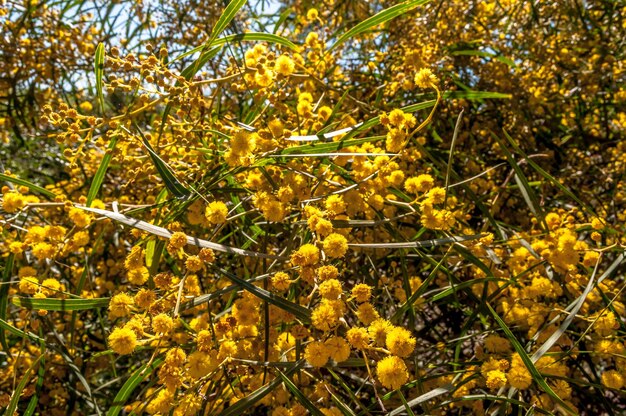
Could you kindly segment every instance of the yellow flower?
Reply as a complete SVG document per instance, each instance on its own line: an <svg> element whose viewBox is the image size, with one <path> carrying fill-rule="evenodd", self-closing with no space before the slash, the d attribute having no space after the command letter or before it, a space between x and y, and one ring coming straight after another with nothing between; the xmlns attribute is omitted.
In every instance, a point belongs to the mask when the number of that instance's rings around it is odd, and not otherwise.
<svg viewBox="0 0 626 416"><path fill-rule="evenodd" d="M284 272L278 272L273 276L271 277L271 281L273 288L279 291L284 291L288 289L292 282L289 275Z"/></svg>
<svg viewBox="0 0 626 416"><path fill-rule="evenodd" d="M152 327L153 331L157 334L163 334L167 335L171 332L174 326L173 318L164 313L160 313L153 318L152 323Z"/></svg>
<svg viewBox="0 0 626 416"><path fill-rule="evenodd" d="M377 373L378 379L384 387L394 390L399 388L408 381L409 376L407 368L404 362L401 358L394 356L388 356L379 361L377 365Z"/></svg>
<svg viewBox="0 0 626 416"><path fill-rule="evenodd" d="M312 366L317 367L323 367L328 361L330 357L330 353L328 348L325 344L321 342L316 341L308 344L305 349L304 357Z"/></svg>
<svg viewBox="0 0 626 416"><path fill-rule="evenodd" d="M350 346L348 342L343 338L338 336L333 336L326 340L325 344L328 350L330 356L336 363L342 362L348 359L350 355Z"/></svg>
<svg viewBox="0 0 626 416"><path fill-rule="evenodd" d="M368 334L374 341L377 346L381 347L385 345L386 339L388 333L393 327L390 322L384 319L377 319L370 324L368 328Z"/></svg>
<svg viewBox="0 0 626 416"><path fill-rule="evenodd" d="M344 256L348 248L347 240L342 234L333 233L324 239L323 244L323 249L326 255L332 258L339 258Z"/></svg>
<svg viewBox="0 0 626 416"><path fill-rule="evenodd" d="M224 202L218 201L213 202L209 203L205 210L205 216L210 224L221 224L226 222L227 219L228 209Z"/></svg>
<svg viewBox="0 0 626 416"><path fill-rule="evenodd" d="M83 101L79 106L82 112L87 113L91 112L93 109L93 107L91 103L87 101Z"/></svg>
<svg viewBox="0 0 626 416"><path fill-rule="evenodd" d="M374 321L380 318L379 314L373 306L372 304L368 303L361 303L358 307L356 314L358 318L363 324L368 325Z"/></svg>
<svg viewBox="0 0 626 416"><path fill-rule="evenodd" d="M485 376L486 380L486 386L492 390L496 390L502 387L506 384L507 380L504 372L500 370L493 370L488 372Z"/></svg>
<svg viewBox="0 0 626 416"><path fill-rule="evenodd" d="M318 248L311 244L303 244L297 251L291 255L291 261L294 265L299 266L312 266L319 262L319 258L320 254Z"/></svg>
<svg viewBox="0 0 626 416"><path fill-rule="evenodd" d="M199 271L203 269L204 265L203 261L197 256L190 256L186 259L185 264L185 266L189 272L195 272Z"/></svg>
<svg viewBox="0 0 626 416"><path fill-rule="evenodd" d="M294 72L295 68L295 64L289 56L285 55L280 55L276 60L274 68L275 72L281 75L285 76L289 76Z"/></svg>
<svg viewBox="0 0 626 416"><path fill-rule="evenodd" d="M21 278L19 284L19 288L20 292L32 295L38 292L39 286L39 281L36 277L32 276L26 276Z"/></svg>
<svg viewBox="0 0 626 416"><path fill-rule="evenodd" d="M311 321L313 326L317 329L323 331L329 331L337 325L339 319L343 314L343 309L338 309L337 306L342 301L331 301L324 299L320 305L315 309L313 311L311 315Z"/></svg>
<svg viewBox="0 0 626 416"><path fill-rule="evenodd" d="M111 349L118 354L123 355L132 353L137 345L137 337L134 331L125 327L120 328L115 328L108 338L108 343Z"/></svg>
<svg viewBox="0 0 626 416"><path fill-rule="evenodd" d="M209 351L211 352L197 351L193 352L189 357L187 367L189 375L194 379L198 379L212 372L218 368L219 362L217 355L218 354L216 350Z"/></svg>
<svg viewBox="0 0 626 416"><path fill-rule="evenodd" d="M417 86L421 88L427 88L438 83L437 77L433 74L431 70L427 68L423 68L417 72L414 78L414 81Z"/></svg>
<svg viewBox="0 0 626 416"><path fill-rule="evenodd" d="M171 236L169 242L170 245L176 249L179 249L183 247L187 244L187 238L184 232L174 232Z"/></svg>
<svg viewBox="0 0 626 416"><path fill-rule="evenodd" d="M92 219L90 214L79 208L73 207L69 209L68 215L70 219L77 227L81 228L85 228L90 224Z"/></svg>
<svg viewBox="0 0 626 416"><path fill-rule="evenodd" d="M113 319L130 315L132 306L134 302L132 297L125 293L120 293L115 295L110 299L109 304L109 315L110 319Z"/></svg>
<svg viewBox="0 0 626 416"><path fill-rule="evenodd" d="M312 8L307 11L307 21L311 22L312 21L318 19L318 10L314 8Z"/></svg>
<svg viewBox="0 0 626 416"><path fill-rule="evenodd" d="M370 339L369 338L368 332L366 328L358 327L354 327L349 329L346 334L346 338L353 347L357 349L364 349L368 347Z"/></svg>
<svg viewBox="0 0 626 416"><path fill-rule="evenodd" d="M319 289L320 295L324 298L333 300L338 298L342 293L342 289L341 284L338 280L334 279L330 279L325 281L320 284Z"/></svg>
<svg viewBox="0 0 626 416"><path fill-rule="evenodd" d="M434 180L432 176L427 174L422 174L418 176L406 179L404 186L406 191L413 194L421 193L426 192L431 189L434 185Z"/></svg>
<svg viewBox="0 0 626 416"><path fill-rule="evenodd" d="M140 267L140 268L129 270L127 273L127 275L129 282L135 285L141 285L145 283L148 279L149 275L149 270L145 267Z"/></svg>
<svg viewBox="0 0 626 416"><path fill-rule="evenodd" d="M614 389L620 389L624 386L625 382L623 375L619 372L615 370L610 370L604 372L601 377L602 384L609 388Z"/></svg>
<svg viewBox="0 0 626 416"><path fill-rule="evenodd" d="M387 349L393 354L402 357L407 357L414 351L416 343L415 339L408 330L400 327L394 327L387 333L386 342Z"/></svg>
<svg viewBox="0 0 626 416"><path fill-rule="evenodd" d="M362 303L369 301L372 295L371 292L371 286L364 284L358 284L353 287L351 294L357 302Z"/></svg>

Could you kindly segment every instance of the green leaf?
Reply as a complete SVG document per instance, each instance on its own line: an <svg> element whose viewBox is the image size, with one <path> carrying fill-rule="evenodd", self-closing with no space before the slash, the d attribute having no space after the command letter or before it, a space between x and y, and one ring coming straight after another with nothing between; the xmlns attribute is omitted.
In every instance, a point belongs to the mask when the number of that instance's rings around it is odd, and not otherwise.
<svg viewBox="0 0 626 416"><path fill-rule="evenodd" d="M155 360L149 365L147 363L143 365L133 373L120 389L113 400L113 404L109 409L106 416L117 416L123 408L126 403L131 396L133 392L139 384L153 373L164 360L160 358Z"/></svg>
<svg viewBox="0 0 626 416"><path fill-rule="evenodd" d="M515 180L518 185L523 197L532 213L543 223L544 221L544 214L538 199L522 170L510 151L508 149L505 143L502 142L499 137L492 132L492 137L497 141L500 146L500 149L505 153L507 160L515 172Z"/></svg>
<svg viewBox="0 0 626 416"><path fill-rule="evenodd" d="M327 53L333 50L351 38L369 30L379 25L408 12L409 11L414 8L429 1L430 0L413 0L398 4L382 11L358 24L339 37L327 51Z"/></svg>
<svg viewBox="0 0 626 416"><path fill-rule="evenodd" d="M453 56L476 56L495 59L511 67L515 67L517 66L513 60L511 59L495 53L491 53L486 51L472 50L457 50L459 51L454 51L450 53Z"/></svg>
<svg viewBox="0 0 626 416"><path fill-rule="evenodd" d="M104 58L105 54L104 50L105 48L104 43L100 42L97 47L95 52L94 61L94 68L97 94L102 113L104 113L104 99L103 94L102 81L104 69Z"/></svg>
<svg viewBox="0 0 626 416"><path fill-rule="evenodd" d="M42 387L44 383L45 371L46 373L45 357L39 366L37 380L35 384L35 393L32 395L27 408L22 416L30 416L34 414L38 403L41 392ZM46 349L45 344L42 339L40 342L40 352L41 356L44 356Z"/></svg>
<svg viewBox="0 0 626 416"><path fill-rule="evenodd" d="M222 14L216 23L212 31L208 44L211 45L216 38L223 32L233 19L239 10L246 4L247 0L232 0L227 6Z"/></svg>
<svg viewBox="0 0 626 416"><path fill-rule="evenodd" d="M287 388L292 394L296 399L299 402L309 411L311 415L318 416L322 416L324 415L306 396L303 392L299 390L297 386L291 381L292 380L279 370L276 371L278 375Z"/></svg>
<svg viewBox="0 0 626 416"><path fill-rule="evenodd" d="M118 141L119 136L115 134L112 138L99 166L91 182L87 197L86 206L89 207L97 195L103 182L104 178L110 162L112 158L113 151Z"/></svg>
<svg viewBox="0 0 626 416"><path fill-rule="evenodd" d="M546 393L570 415L577 415L552 389L547 383L545 379L537 369L532 360L528 355L520 343L512 332L488 302L486 306L498 324L502 329L507 338L521 358L531 375L533 379L540 387Z"/></svg>
<svg viewBox="0 0 626 416"><path fill-rule="evenodd" d="M213 28L209 39L205 44L200 47L188 52L188 54L200 51L200 56L188 67L180 74L188 80L191 79L208 60L210 57L215 56L221 47L213 47L216 39L226 28L230 23L236 14L247 1L248 0L232 0L225 9Z"/></svg>
<svg viewBox="0 0 626 416"><path fill-rule="evenodd" d="M30 190L36 192L45 196L52 200L57 196L53 193L43 188L28 181L18 178L6 175L7 174L0 173L0 180L16 184L16 185L25 186Z"/></svg>
<svg viewBox="0 0 626 416"><path fill-rule="evenodd" d="M11 399L7 408L4 415L11 416L16 412L20 397L23 390L30 380L30 375L34 369L44 357L43 353L36 359L24 374L21 379L11 396Z"/></svg>
<svg viewBox="0 0 626 416"><path fill-rule="evenodd" d="M0 320L5 322L6 318L7 309L8 303L8 292L10 287L9 283L11 280L13 269L14 262L15 258L15 254L12 253L7 256L4 267L0 289ZM0 329L0 343L5 351L10 351L6 340L5 330L2 326Z"/></svg>
<svg viewBox="0 0 626 416"><path fill-rule="evenodd" d="M259 388L252 393L239 400L233 405L225 409L219 416L233 416L248 413L252 406L280 385L282 381L282 379L278 377L267 384ZM304 360L300 360L291 368L284 373L285 376L289 376L301 368L304 364Z"/></svg>
<svg viewBox="0 0 626 416"><path fill-rule="evenodd" d="M580 199L571 191L563 185L556 179L543 169L530 158L527 155L515 142L511 137L505 129L504 133L507 140L511 145L513 149L524 157L526 162L542 176L569 197L578 203L582 207L590 214L595 216L596 214L593 208L584 202Z"/></svg>
<svg viewBox="0 0 626 416"><path fill-rule="evenodd" d="M30 340L39 342L44 340L31 332L27 333L13 326L4 320L0 318L0 328L3 330L13 334L21 338L29 338ZM4 350L8 352L8 348Z"/></svg>
<svg viewBox="0 0 626 416"><path fill-rule="evenodd" d="M453 390L453 386L450 383L441 387L436 388L428 392L421 395L416 398L402 404L403 405L395 409L389 413L389 416L394 416L402 414L406 411L406 407L411 408L416 406L421 403L432 399L443 394L448 393Z"/></svg>
<svg viewBox="0 0 626 416"><path fill-rule="evenodd" d="M294 51L298 51L300 47L289 40L281 36L273 34L260 32L249 32L247 33L243 33L230 35L214 40L210 46L211 48L219 46L218 50L224 45L231 42L248 41L263 41L278 44L286 47ZM207 42L190 50L176 57L171 63L207 49Z"/></svg>
<svg viewBox="0 0 626 416"><path fill-rule="evenodd" d="M383 140L386 136L374 136L372 137L362 138L358 139L342 140L335 142L325 143L327 142L316 142L309 144L285 148L281 151L280 155L299 154L310 154L327 153L340 150L347 147L361 145L361 144Z"/></svg>
<svg viewBox="0 0 626 416"><path fill-rule="evenodd" d="M225 270L214 265L210 266L221 273L234 283L261 299L292 314L305 323L310 322L311 311L307 308L278 296L268 291L258 287L251 283Z"/></svg>
<svg viewBox="0 0 626 416"><path fill-rule="evenodd" d="M175 197L179 199L186 199L191 195L191 191L186 188L182 184L174 175L168 166L153 149L149 142L140 130L138 129L139 133L141 136L143 143L147 150L160 176L163 180L168 190Z"/></svg>
<svg viewBox="0 0 626 416"><path fill-rule="evenodd" d="M38 299L22 297L12 297L12 302L16 305L30 309L54 311L66 311L87 310L107 307L109 303L109 298L81 299L56 299L52 298L44 299Z"/></svg>

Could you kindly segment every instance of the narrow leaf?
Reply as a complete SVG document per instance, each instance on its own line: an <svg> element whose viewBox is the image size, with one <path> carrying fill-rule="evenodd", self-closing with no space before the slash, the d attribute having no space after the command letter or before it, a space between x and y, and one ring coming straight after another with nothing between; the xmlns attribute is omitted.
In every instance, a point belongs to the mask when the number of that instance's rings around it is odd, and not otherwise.
<svg viewBox="0 0 626 416"><path fill-rule="evenodd" d="M24 374L20 380L17 386L13 392L8 406L4 414L13 416L16 412L20 397L24 389L30 380L30 376L34 368L39 365L39 363L44 357L43 353L36 359Z"/></svg>
<svg viewBox="0 0 626 416"><path fill-rule="evenodd" d="M333 50L351 38L372 29L377 26L401 15L406 13L416 7L429 1L430 0L412 0L395 5L382 11L358 24L339 37L328 50L327 53Z"/></svg>
<svg viewBox="0 0 626 416"><path fill-rule="evenodd" d="M94 63L94 68L97 94L102 113L104 113L104 102L102 82L103 75L104 69L104 55L105 57L104 48L105 50L104 43L100 42L97 47L95 52Z"/></svg>
<svg viewBox="0 0 626 416"><path fill-rule="evenodd" d="M465 241L478 239L482 237L479 233L474 235L456 236L429 240L409 242L387 243L360 243L348 244L349 247L358 248L383 248L388 249L411 248L419 248L434 247L447 244Z"/></svg>
<svg viewBox="0 0 626 416"><path fill-rule="evenodd" d="M75 206L87 211L96 213L127 225L131 227L143 230L151 234L169 239L173 233L169 230L154 225L116 212L76 205ZM187 236L187 243L202 248L210 248L214 250L227 253L253 257L275 259L279 259L284 260L284 257L255 252L250 251L211 242L191 236Z"/></svg>
<svg viewBox="0 0 626 416"><path fill-rule="evenodd" d="M233 405L225 409L219 416L238 416L247 413L253 405L275 389L281 384L282 380L281 378L275 378L275 379L239 400ZM300 360L291 368L284 373L287 376L289 376L301 368L304 364L304 360Z"/></svg>
<svg viewBox="0 0 626 416"><path fill-rule="evenodd" d="M311 415L318 416L322 416L324 415L306 396L303 392L299 390L297 386L282 372L280 370L276 370L277 373L282 381L295 398L299 402L309 411Z"/></svg>
<svg viewBox="0 0 626 416"><path fill-rule="evenodd" d="M52 298L44 299L38 299L22 297L12 297L12 302L16 305L30 309L54 311L66 311L87 310L107 307L109 303L109 298L83 299L56 299Z"/></svg>
<svg viewBox="0 0 626 416"><path fill-rule="evenodd" d="M486 306L498 324L502 329L507 338L521 358L531 375L533 379L541 388L545 392L570 415L577 415L552 389L547 383L545 379L537 369L531 359L526 352L523 347L512 332L488 302Z"/></svg>
<svg viewBox="0 0 626 416"><path fill-rule="evenodd" d="M163 180L169 192L177 198L180 199L186 199L191 195L191 191L184 187L180 181L176 178L168 166L154 150L142 132L139 130L143 143L147 150L159 174Z"/></svg>
<svg viewBox="0 0 626 416"><path fill-rule="evenodd" d="M153 373L158 368L164 359L158 358L149 365L147 363L143 365L133 373L120 389L113 400L113 404L109 409L106 416L117 416L123 408L131 396L133 392L139 384Z"/></svg>
<svg viewBox="0 0 626 416"><path fill-rule="evenodd" d="M50 199L54 199L56 195L50 191L43 188L28 181L1 173L0 174L0 180L16 184L16 185L25 186L30 190L36 192L49 198Z"/></svg>
<svg viewBox="0 0 626 416"><path fill-rule="evenodd" d="M21 338L29 338L30 340L39 342L44 340L31 332L27 333L13 326L4 320L0 318L0 328L5 331L13 334ZM8 351L8 347L7 349L4 351Z"/></svg>
<svg viewBox="0 0 626 416"><path fill-rule="evenodd" d="M113 152L120 136L114 135L112 138L99 166L91 182L87 197L86 206L89 207L97 195L103 182L105 175L112 157Z"/></svg>
<svg viewBox="0 0 626 416"><path fill-rule="evenodd" d="M240 286L254 295L263 300L292 314L305 323L310 322L311 311L307 308L280 297L268 291L258 287L246 280L242 279L235 275L219 267L212 265L211 267L221 273L234 283Z"/></svg>
<svg viewBox="0 0 626 416"><path fill-rule="evenodd" d="M13 267L15 258L15 254L11 253L6 258L3 272L2 277L2 283L0 287L0 320L4 322L6 318L8 302L9 283L11 279L13 271ZM5 331L4 327L0 327L0 343L5 351L10 351L6 340Z"/></svg>

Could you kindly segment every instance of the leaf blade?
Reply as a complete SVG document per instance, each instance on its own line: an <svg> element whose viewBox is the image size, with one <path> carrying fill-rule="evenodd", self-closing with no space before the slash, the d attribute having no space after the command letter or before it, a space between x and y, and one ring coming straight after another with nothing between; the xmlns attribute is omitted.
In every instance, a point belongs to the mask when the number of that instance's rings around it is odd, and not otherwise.
<svg viewBox="0 0 626 416"><path fill-rule="evenodd" d="M104 43L100 42L97 47L95 51L94 62L94 69L96 85L96 90L99 103L103 114L105 109L104 104L102 81L104 70Z"/></svg>
<svg viewBox="0 0 626 416"><path fill-rule="evenodd" d="M403 14L420 5L428 2L430 0L412 0L392 6L363 21L352 28L339 37L327 51L327 54L351 38L369 30L376 26L377 26Z"/></svg>

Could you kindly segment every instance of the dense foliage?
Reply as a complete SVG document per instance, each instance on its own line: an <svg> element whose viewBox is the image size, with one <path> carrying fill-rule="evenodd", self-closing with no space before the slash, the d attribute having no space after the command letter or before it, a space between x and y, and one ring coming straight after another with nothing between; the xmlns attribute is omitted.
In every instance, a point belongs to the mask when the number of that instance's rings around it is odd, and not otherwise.
<svg viewBox="0 0 626 416"><path fill-rule="evenodd" d="M0 408L11 414L305 415L496 414L618 415L626 412L626 320L624 258L626 219L626 1L463 1L449 0L365 1L102 1L0 0L0 224Z"/></svg>

